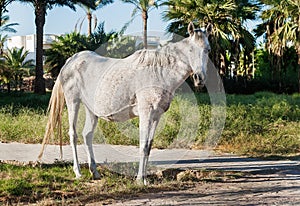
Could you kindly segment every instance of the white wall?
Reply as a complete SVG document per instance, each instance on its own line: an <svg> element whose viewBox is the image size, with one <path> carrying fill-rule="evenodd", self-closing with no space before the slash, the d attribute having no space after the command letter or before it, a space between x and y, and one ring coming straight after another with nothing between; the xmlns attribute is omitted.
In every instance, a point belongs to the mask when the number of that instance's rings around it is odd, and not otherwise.
<svg viewBox="0 0 300 206"><path fill-rule="evenodd" d="M11 49L12 48L16 47L17 48L25 47L25 36L12 36L14 37L9 37L7 41L7 48Z"/></svg>
<svg viewBox="0 0 300 206"><path fill-rule="evenodd" d="M25 49L26 50L30 52L35 52L36 44L36 35L26 35L25 37L26 39L24 47Z"/></svg>
<svg viewBox="0 0 300 206"><path fill-rule="evenodd" d="M32 59L35 61L36 56L35 52L36 48L36 35L34 34L30 35L22 36L13 36L8 38L7 44L7 48L9 49L16 48L20 48L24 47L25 50L29 51L29 53L26 59L28 59L26 60ZM55 40L57 36L56 35L46 34L45 34L43 38L43 47L44 49L48 49L51 47L51 43Z"/></svg>

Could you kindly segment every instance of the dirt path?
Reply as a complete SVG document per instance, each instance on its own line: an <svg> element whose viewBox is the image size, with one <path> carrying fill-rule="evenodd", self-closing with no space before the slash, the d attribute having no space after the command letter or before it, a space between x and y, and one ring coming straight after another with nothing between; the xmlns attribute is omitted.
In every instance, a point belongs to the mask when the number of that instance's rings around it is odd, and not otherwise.
<svg viewBox="0 0 300 206"><path fill-rule="evenodd" d="M211 205L267 205L300 205L300 187L299 180L284 180L280 177L278 177L271 175L273 176L253 176L248 178L220 183L198 183L195 187L182 191L174 191L170 192L146 194L132 199L113 203L113 205Z"/></svg>
<svg viewBox="0 0 300 206"><path fill-rule="evenodd" d="M130 206L146 205L223 205L300 205L300 173L299 169L295 168L292 170L271 170L262 172L249 174L241 178L227 180L220 182L201 182L197 183L192 187L185 190L161 192L144 194L134 197L116 201L112 200L104 202L93 203L88 205L97 205L101 204L114 205L132 205Z"/></svg>
<svg viewBox="0 0 300 206"><path fill-rule="evenodd" d="M286 160L275 161L271 160L261 160L253 158L240 157L235 155L227 154L218 154L207 151L188 150L180 149L161 150L153 149L150 158L151 164L157 167L164 168L207 169L212 170L246 172L245 174L234 178L223 179L222 181L211 182L193 182L193 186L185 190L171 191L164 191L141 194L124 199L116 200L111 199L104 202L93 203L88 205L99 205L103 204L114 205L300 205L300 163L299 159L294 161ZM138 160L138 147L129 146L94 145L96 159L98 163L135 162ZM9 144L0 143L0 160L36 161L41 145L26 145L17 143ZM44 161L50 163L59 157L59 147L49 145L45 152ZM71 150L69 146L64 146L64 160L67 161L71 160ZM85 152L83 146L79 146L79 154L81 162L85 162Z"/></svg>

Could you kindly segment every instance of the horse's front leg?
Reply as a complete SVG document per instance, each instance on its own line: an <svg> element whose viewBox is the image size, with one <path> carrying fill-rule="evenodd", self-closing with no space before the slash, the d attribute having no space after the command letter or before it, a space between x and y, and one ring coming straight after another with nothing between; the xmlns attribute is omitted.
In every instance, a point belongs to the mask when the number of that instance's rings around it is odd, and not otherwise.
<svg viewBox="0 0 300 206"><path fill-rule="evenodd" d="M160 118L159 114L155 112L152 106L148 107L150 108L145 108L140 111L139 110L139 114L140 140L140 152L139 150L140 155L139 168L137 177L137 181L138 183L146 185L147 166L151 148L156 128L158 124Z"/></svg>

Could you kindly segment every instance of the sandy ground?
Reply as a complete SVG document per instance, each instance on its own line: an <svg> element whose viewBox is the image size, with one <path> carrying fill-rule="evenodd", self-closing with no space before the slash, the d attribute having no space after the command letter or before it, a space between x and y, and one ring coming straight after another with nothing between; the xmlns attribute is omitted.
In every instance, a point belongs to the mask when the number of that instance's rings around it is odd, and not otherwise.
<svg viewBox="0 0 300 206"><path fill-rule="evenodd" d="M98 205L102 204L113 205L176 205L251 205L300 205L300 179L299 175L283 174L279 171L279 173L272 174L257 174L237 179L214 183L210 182L207 183L203 182L197 183L192 187L186 190L162 192L146 194L124 200L120 200L116 201L112 200L108 202L101 202L90 204L88 205Z"/></svg>

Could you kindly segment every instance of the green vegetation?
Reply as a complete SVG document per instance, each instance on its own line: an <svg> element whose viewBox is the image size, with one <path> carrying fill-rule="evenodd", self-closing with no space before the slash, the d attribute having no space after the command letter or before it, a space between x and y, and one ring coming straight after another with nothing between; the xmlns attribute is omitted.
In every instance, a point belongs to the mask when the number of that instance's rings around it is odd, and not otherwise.
<svg viewBox="0 0 300 206"><path fill-rule="evenodd" d="M262 92L249 96L244 96L228 95L228 102L227 117L225 127L220 144L226 151L230 150L230 151L242 154L246 154L256 156L281 155L288 155L295 154L300 152L300 138L299 134L300 124L300 118L299 114L300 110L300 95L278 95Z"/></svg>
<svg viewBox="0 0 300 206"><path fill-rule="evenodd" d="M131 15L132 18L131 19L128 23L126 23L123 29L127 29L126 28L134 19L137 15L137 13L140 13L142 17L143 23L143 47L147 49L148 45L147 41L148 19L148 15L152 8L158 8L158 2L160 2L160 0L153 1L151 0L121 0L125 3L128 3L133 5L134 7L134 9Z"/></svg>
<svg viewBox="0 0 300 206"><path fill-rule="evenodd" d="M294 93L300 91L299 78L300 80L300 38L299 21L300 17L299 12L300 2L296 0L288 0L284 1L276 0L261 0L257 1L241 0L205 0L201 1L189 0L183 1L169 0L163 3L169 7L163 14L165 20L169 22L168 31L184 36L189 22L194 21L197 27L202 27L210 23L214 25L213 33L210 37L210 43L212 50L210 53L210 58L222 77L224 82L226 91L232 93L253 93L259 91L266 90L278 93ZM245 23L249 20L260 20L262 23L258 25L254 32L250 32ZM265 37L260 45L256 45L256 38L261 36ZM262 53L265 53L262 59Z"/></svg>
<svg viewBox="0 0 300 206"><path fill-rule="evenodd" d="M19 2L24 3L30 5L34 8L35 19L36 33L36 53L35 84L35 93L40 94L44 94L46 93L45 84L45 80L43 77L44 72L43 71L43 43L44 27L46 20L47 11L48 11L58 6L62 7L65 6L75 11L76 9L76 4L80 3L85 5L91 8L91 9L95 8L95 1L91 0L78 0L74 1L70 0L62 0L64 1L58 0L18 0Z"/></svg>
<svg viewBox="0 0 300 206"><path fill-rule="evenodd" d="M163 10L162 15L163 19L168 22L167 31L182 36L186 36L188 22L194 22L195 26L201 28L211 23L214 29L209 38L211 47L210 58L222 78L227 93L244 94L252 94L259 91L271 91L277 93L291 93L300 92L300 47L299 10L300 4L298 0L260 0L256 1L244 0L187 0L183 1L171 0L121 0L125 3L129 3L134 6L131 20L118 32L104 33L103 25L99 24L100 29L95 31L97 24L93 12L113 2L113 0L82 0L74 1L68 0L60 1L20 0L18 1L31 5L35 11L37 37L36 48L37 57L35 73L36 78L35 85L35 93L45 94L45 81L43 77L43 70L51 73L53 78L55 78L66 60L75 53L84 50L93 50L102 55L106 53L113 57L123 57L140 48L129 39L119 42L115 51L118 53L127 52L123 55L116 55L106 47L115 46L116 36L123 34L128 25L136 16L141 15L143 22L143 46L147 48L147 29L148 15L151 10L162 6ZM48 65L43 67L42 57L43 53L42 47L43 29L47 12L57 6L66 6L74 10L76 5L80 5L85 11L88 22L88 34L71 33L61 37L53 44L51 49L46 53ZM7 6L14 1L10 0L0 0L0 57L4 52L4 43L7 39L3 32L8 31L13 32L15 24L8 24ZM0 66L0 83L1 89L9 90L7 78L12 77L10 69L2 60ZM250 32L249 20L261 22L254 30ZM76 27L80 28L83 22L79 20ZM257 42L257 37L264 37L262 42ZM174 35L174 41L179 38ZM108 45L104 44L109 41Z"/></svg>
<svg viewBox="0 0 300 206"><path fill-rule="evenodd" d="M68 58L81 51L88 50L93 51L99 48L99 46L107 42L115 33L113 32L105 33L104 28L104 22L100 23L95 32L90 35L91 36L86 36L76 32L57 37L57 40L53 42L50 49L46 50L45 54L47 58L46 59L46 66L48 67L47 72L49 72L53 78L57 77L62 67L65 63Z"/></svg>
<svg viewBox="0 0 300 206"><path fill-rule="evenodd" d="M136 184L134 176L123 175L110 171L106 166L98 166L97 169L101 176L101 180L91 180L87 165L82 165L83 176L80 180L74 179L71 163L59 162L51 165L38 164L21 166L16 163L12 164L0 163L0 202L8 205L38 203L38 205L78 205L96 202L102 202L104 205L108 200L111 203L116 200L134 196L143 193L162 191L180 190L192 186L200 181L210 182L211 181L224 181L224 179L234 179L242 175L241 173L201 170L185 171L181 170L171 169L161 171L157 171L149 176L150 186L141 186Z"/></svg>
<svg viewBox="0 0 300 206"><path fill-rule="evenodd" d="M79 3L79 5L84 11L86 15L86 18L88 22L88 36L92 35L92 30L94 30L96 28L98 19L97 19L96 15L92 14L94 13L92 12L102 8L107 5L113 3L113 0L98 0L94 1L95 4L95 8L91 8L91 6L83 4L84 3ZM81 29L82 24L85 19L85 17L80 24L79 32ZM94 28L92 28L92 21L94 21Z"/></svg>
<svg viewBox="0 0 300 206"><path fill-rule="evenodd" d="M226 108L227 116L224 130L218 144L217 148L227 152L231 152L253 156L285 155L294 155L299 153L300 143L299 133L300 129L300 95L296 94L292 95L278 95L271 93L262 92L252 95L227 95L227 106ZM197 94L195 101L198 101L198 106L190 100L196 97L192 95L178 95L175 98L169 110L164 116L158 128L154 143L154 147L159 148L178 147L201 148L206 141L211 122L211 106L208 94ZM13 93L9 95L0 94L0 142L7 142L41 143L47 119L45 112L48 104L49 96L39 96L34 94L18 93ZM94 143L102 143L132 145L138 145L138 119L134 119L124 123L107 122L104 120L100 120L95 133ZM67 133L68 128L67 113L65 110L63 117L64 145L69 143ZM84 123L84 109L81 109L78 123L79 135ZM59 138L51 140L50 144L58 144ZM82 137L79 142L82 143Z"/></svg>
<svg viewBox="0 0 300 206"><path fill-rule="evenodd" d="M116 192L121 192L127 188L129 193L131 191L129 185L133 184L133 180L111 172L105 168L99 167L98 169L102 176L101 181L94 183L90 178L88 168L84 166L82 171L84 176L82 179L78 180L74 179L72 168L70 163L59 163L52 165L31 165L23 166L1 163L0 164L0 173L1 177L0 184L0 202L7 202L15 203L20 202L29 202L45 201L44 204L56 204L63 203L64 199L70 198L73 204L80 202L79 197L86 198L84 195L96 196L97 194L99 200L108 196L108 194L112 194ZM107 195L101 198L101 194L105 194Z"/></svg>
<svg viewBox="0 0 300 206"><path fill-rule="evenodd" d="M5 62L5 66L6 64L7 68L6 72L2 75L4 80L7 84L8 90L9 93L10 91L11 82L12 83L16 84L14 86L15 88L20 90L23 84L23 77L25 76L29 76L34 72L31 72L32 69L34 65L34 61L32 59L28 60L26 60L26 58L29 53L29 52L24 50L24 47L23 47L19 49L18 48L8 49L6 54L4 54Z"/></svg>
<svg viewBox="0 0 300 206"><path fill-rule="evenodd" d="M143 20L144 40L143 45L147 47L147 23L150 10L159 6L158 2L167 5L163 13L165 21L169 21L168 31L185 37L188 23L193 21L197 27L202 27L211 22L214 26L214 32L210 37L211 51L210 58L221 76L227 93L226 120L225 126L216 148L222 151L251 156L267 157L271 156L292 157L300 154L300 94L288 95L300 91L300 29L299 0L261 0L257 1L241 0L208 0L198 1L192 0L178 1L122 0L134 5L133 18L139 13ZM103 179L92 182L87 167L83 167L83 179L74 181L71 164L67 163L59 163L51 165L29 165L23 166L0 162L0 202L9 205L36 202L42 205L58 205L79 204L110 199L118 199L144 192L162 190L177 190L187 185L185 181L215 181L227 175L234 179L234 175L217 172L199 171L168 171L176 175L166 176L157 174L150 177L151 186L141 187L135 184L133 177L114 173L101 166L97 167ZM112 0L101 1L83 0L74 1L66 0L61 1L47 0L18 0L21 2L32 5L35 11L35 19L37 35L36 50L37 55L35 74L35 93L45 94L45 83L43 77L42 45L43 29L47 12L57 6L66 6L74 10L77 3L84 7L89 21L88 36L77 33L66 34L58 39L46 53L48 70L55 78L68 57L82 50L97 50L113 57L125 57L137 49L135 40L130 37L120 37L118 32L105 33L103 23L93 33L92 24L92 11L112 2ZM157 148L182 147L201 149L214 132L210 130L212 108L208 94L197 94L196 97L190 94L178 94L159 125L153 146ZM26 93L0 93L0 142L41 143L47 120L46 111L50 95L48 94L42 96ZM0 89L9 91L11 86L21 89L22 79L25 74L24 68L28 68L30 62L25 62L26 50L11 50L5 53L4 46L7 37L3 32L15 32L16 23L8 23L7 6L14 0L0 0ZM94 143L102 143L132 145L138 145L138 118L124 123L109 123L100 119L95 135ZM255 36L245 25L245 21L261 19L262 23L255 30ZM69 144L67 133L68 127L66 110L63 117L63 144ZM79 117L79 135L84 122L84 113L82 108ZM257 36L264 36L264 42L259 46L255 45ZM50 140L50 144L59 144L58 138ZM270 91L286 94L277 95L272 93L256 91ZM246 96L236 94L252 94ZM81 137L79 143L83 142Z"/></svg>
<svg viewBox="0 0 300 206"><path fill-rule="evenodd" d="M10 32L15 33L16 31L13 27L17 26L19 24L17 23L8 23L9 21L9 17L8 15L1 15L2 14L3 14L2 7L3 6L2 3L5 3L9 1L12 2L12 0L1 0L0 2L0 16L1 16L0 19L0 33L5 32ZM2 1L7 1L5 2Z"/></svg>

